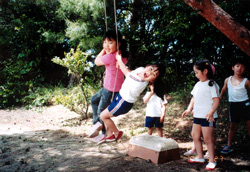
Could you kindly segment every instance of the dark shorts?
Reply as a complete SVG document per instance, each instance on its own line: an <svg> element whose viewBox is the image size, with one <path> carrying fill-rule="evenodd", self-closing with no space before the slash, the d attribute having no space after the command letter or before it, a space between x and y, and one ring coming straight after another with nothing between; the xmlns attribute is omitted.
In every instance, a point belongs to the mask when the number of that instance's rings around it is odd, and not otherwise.
<svg viewBox="0 0 250 172"><path fill-rule="evenodd" d="M229 102L229 120L230 122L239 123L241 119L244 119L246 121L250 120L250 102L248 99L247 101L239 102Z"/></svg>
<svg viewBox="0 0 250 172"><path fill-rule="evenodd" d="M162 128L163 127L163 123L160 123L160 117L147 117L146 115L145 123L145 127L151 128L155 126L157 128Z"/></svg>
<svg viewBox="0 0 250 172"><path fill-rule="evenodd" d="M212 127L216 128L216 120L217 120L216 118L214 122L210 122L206 120L208 119L200 118L193 118L193 123L196 124L201 125L203 127Z"/></svg>
<svg viewBox="0 0 250 172"><path fill-rule="evenodd" d="M133 103L126 102L123 98L122 100L122 98L119 93L117 94L116 95L113 101L112 101L108 107L109 112L114 116L118 116L126 113L130 111L133 106Z"/></svg>

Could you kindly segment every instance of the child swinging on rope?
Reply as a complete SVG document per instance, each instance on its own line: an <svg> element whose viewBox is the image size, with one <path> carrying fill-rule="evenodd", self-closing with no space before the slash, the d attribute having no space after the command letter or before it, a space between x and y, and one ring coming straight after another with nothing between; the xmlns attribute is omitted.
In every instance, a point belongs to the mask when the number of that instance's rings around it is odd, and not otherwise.
<svg viewBox="0 0 250 172"><path fill-rule="evenodd" d="M116 31L110 30L104 34L103 39L103 49L98 55L95 60L95 64L98 66L105 66L105 74L103 88L100 89L91 99L91 104L93 112L93 125L92 129L89 134L90 138L96 137L94 141L98 141L104 137L106 131L102 121L99 117L100 113L109 105L111 101L112 95L117 93L119 91L124 80L124 76L121 70L117 68L116 62L117 44L117 39L118 41L118 45L123 57L126 57L126 42L122 37L121 33L119 31L116 35ZM123 63L127 63L127 58L121 58L121 59ZM100 131L96 129L101 129L102 127L102 134L97 137L96 136L100 133L98 132Z"/></svg>
<svg viewBox="0 0 250 172"><path fill-rule="evenodd" d="M106 137L99 141L98 144L100 144L104 142L111 142L115 141L119 139L123 136L123 132L118 130L116 126L111 118L120 115L125 114L130 111L134 103L146 87L147 86L149 82L153 83L162 76L164 71L163 69L164 68L159 65L155 64L148 65L145 67L140 67L132 71L127 68L123 62L122 59L121 55L117 54L116 57L118 63L120 68L126 77L126 78L118 94L117 93L114 99L106 109L102 112L101 112L100 116L104 123L107 130L107 134Z"/></svg>

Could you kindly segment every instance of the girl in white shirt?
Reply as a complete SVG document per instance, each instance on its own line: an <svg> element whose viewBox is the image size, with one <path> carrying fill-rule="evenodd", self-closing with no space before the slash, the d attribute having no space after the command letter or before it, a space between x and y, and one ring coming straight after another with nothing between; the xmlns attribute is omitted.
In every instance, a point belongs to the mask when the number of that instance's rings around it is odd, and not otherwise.
<svg viewBox="0 0 250 172"><path fill-rule="evenodd" d="M114 99L110 104L105 110L101 112L100 116L105 125L106 129L107 129L107 133L106 137L99 141L98 144L100 144L104 142L111 142L115 141L119 139L123 136L123 132L118 130L114 122L111 118L120 115L125 114L130 111L139 96L143 91L149 83L153 83L160 78L163 73L163 68L158 64L148 65L144 67L140 67L135 70L132 71L127 68L123 62L122 59L121 54L120 56L117 52L116 58L119 66L121 70L124 74L126 78L119 92L115 97Z"/></svg>
<svg viewBox="0 0 250 172"><path fill-rule="evenodd" d="M154 84L150 84L149 88L151 89L149 90L143 98L144 103L146 103L147 104L146 109L145 128L146 126L148 129L148 134L151 135L152 135L154 127L156 127L158 134L158 136L163 137L163 129L162 131L165 115L166 111L166 107L167 101L165 97L163 89L163 85L159 85L162 87L156 88L158 87L154 88Z"/></svg>
<svg viewBox="0 0 250 172"><path fill-rule="evenodd" d="M209 155L209 162L207 166L206 165L206 170L211 170L215 169L216 165L214 151L214 127L216 127L216 119L218 116L216 111L219 105L219 90L218 86L213 79L213 73L212 68L208 60L204 59L198 61L194 64L193 68L195 75L199 80L194 87L191 93L193 96L187 109L182 113L182 118L193 111L193 119L192 136L194 143L198 156L194 158L190 158L187 162L194 163L205 163L201 138L202 135L206 144Z"/></svg>

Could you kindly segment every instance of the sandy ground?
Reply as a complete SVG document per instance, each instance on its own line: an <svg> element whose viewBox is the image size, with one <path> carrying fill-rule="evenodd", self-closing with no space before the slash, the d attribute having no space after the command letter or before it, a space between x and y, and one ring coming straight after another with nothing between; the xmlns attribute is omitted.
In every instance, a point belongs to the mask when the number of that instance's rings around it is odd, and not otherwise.
<svg viewBox="0 0 250 172"><path fill-rule="evenodd" d="M154 164L142 159L128 156L128 151L129 139L133 136L146 133L144 126L144 121L139 119L144 119L143 114L140 110L135 109L126 115L114 118L117 126L125 132L125 136L117 143L115 142L98 145L86 136L91 126L91 119L79 122L80 116L60 105L38 109L26 110L21 108L12 110L0 110L0 172L29 171L75 171L79 172L90 171L104 171L115 172L119 171L128 172L148 171L146 172L165 171L204 171L205 164L191 164L187 163L187 158L181 155L190 147L192 142L184 142L175 138L178 143L180 149L181 159L161 164ZM218 160L218 168L214 171L246 171L250 169L249 159L241 156L234 156L236 157L222 160ZM175 119L175 123L167 121L179 129L187 122Z"/></svg>

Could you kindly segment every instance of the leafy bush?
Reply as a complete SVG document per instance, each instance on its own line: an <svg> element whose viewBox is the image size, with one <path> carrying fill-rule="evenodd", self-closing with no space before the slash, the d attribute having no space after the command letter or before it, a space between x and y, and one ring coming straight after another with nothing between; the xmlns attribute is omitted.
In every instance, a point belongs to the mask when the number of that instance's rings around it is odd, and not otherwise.
<svg viewBox="0 0 250 172"><path fill-rule="evenodd" d="M44 106L51 105L61 104L71 110L83 116L88 108L89 107L85 107L86 104L84 95L82 92L82 90L79 85L74 87L66 88L65 89L62 85L56 86L46 85L48 86L38 87L33 90L30 90L28 95L21 99L21 102L26 105L27 108L40 107ZM85 91L88 92L84 94L92 95L95 90L91 87L87 85L85 85ZM88 103L89 102L91 100L87 99ZM86 118L87 116L83 117ZM88 98L90 97L89 95Z"/></svg>
<svg viewBox="0 0 250 172"><path fill-rule="evenodd" d="M21 104L21 99L28 94L28 90L32 89L34 86L38 85L39 82L43 81L43 78L40 74L39 75L40 71L36 69L38 62L36 61L30 61L30 62L23 60L17 60L17 61L10 59L7 60L2 62L4 67L1 71L0 94L0 108L3 108Z"/></svg>
<svg viewBox="0 0 250 172"><path fill-rule="evenodd" d="M92 72L91 73L91 68L93 63L89 60L90 55L84 52L83 51L82 52L78 46L76 50L72 48L69 53L65 53L65 58L61 59L58 57L53 58L52 61L55 63L65 67L68 68L68 74L72 75L76 77L78 86L81 90L73 90L72 94L69 95L63 98L66 99L62 102L67 102L65 106L69 106L75 109L71 109L79 112L80 110L81 114L85 114L85 118L89 117L88 116L88 108L90 104L90 91L89 91L94 84L93 77L94 79ZM58 99L59 102L62 99Z"/></svg>
<svg viewBox="0 0 250 172"><path fill-rule="evenodd" d="M33 89L29 89L28 94L28 95L22 98L21 101L22 103L30 108L35 107L39 107L47 105L50 105L54 103L51 100L53 96L54 88L55 87L49 86L46 87L37 87Z"/></svg>
<svg viewBox="0 0 250 172"><path fill-rule="evenodd" d="M73 111L83 116L85 114L84 118L86 118L88 117L86 113L87 110L88 112L88 107L86 107L86 104L89 106L90 99L87 99L88 103L84 102L86 101L81 89L80 86L75 86L77 87L72 87L67 89L57 90L59 91L54 91L54 94L51 100L52 103L55 104L61 104ZM93 91L92 88L86 85L85 87L85 91L89 92L87 93L85 94L91 95ZM89 95L88 97L90 97Z"/></svg>

